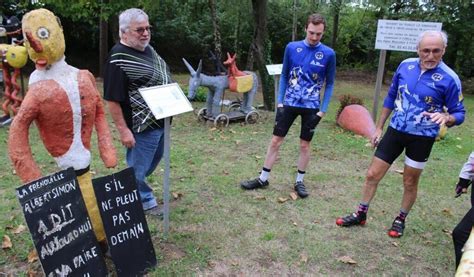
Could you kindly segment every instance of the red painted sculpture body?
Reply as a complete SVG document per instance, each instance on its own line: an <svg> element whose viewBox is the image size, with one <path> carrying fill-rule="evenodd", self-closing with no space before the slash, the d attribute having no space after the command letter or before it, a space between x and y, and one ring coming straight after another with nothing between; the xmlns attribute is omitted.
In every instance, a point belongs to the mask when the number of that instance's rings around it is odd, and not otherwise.
<svg viewBox="0 0 474 277"><path fill-rule="evenodd" d="M370 139L375 131L375 125L371 116L368 110L362 105L353 104L344 107L344 108L337 119L337 124L343 128Z"/></svg>

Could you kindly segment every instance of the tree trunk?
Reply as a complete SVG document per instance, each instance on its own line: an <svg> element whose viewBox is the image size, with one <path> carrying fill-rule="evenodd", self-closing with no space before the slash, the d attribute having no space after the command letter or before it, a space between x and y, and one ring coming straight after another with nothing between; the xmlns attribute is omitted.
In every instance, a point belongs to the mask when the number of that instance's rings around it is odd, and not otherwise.
<svg viewBox="0 0 474 277"><path fill-rule="evenodd" d="M333 10L333 27L332 42L331 46L334 50L335 49L337 40L339 24L339 17L341 9L342 4L342 0L336 0L334 1L330 1L332 2Z"/></svg>
<svg viewBox="0 0 474 277"><path fill-rule="evenodd" d="M102 0L101 13L100 20L99 41L99 76L103 76L104 66L107 57L108 51L108 23L104 18L102 12L103 6L108 4L108 0Z"/></svg>
<svg viewBox="0 0 474 277"><path fill-rule="evenodd" d="M235 27L234 33L235 41L234 39L233 49L235 53L239 53L240 51L241 30L241 23L242 11L240 7L238 10L238 12L237 23Z"/></svg>
<svg viewBox="0 0 474 277"><path fill-rule="evenodd" d="M297 26L297 4L298 0L293 0L293 15L292 32L292 41L295 41L297 37L297 31L298 33Z"/></svg>
<svg viewBox="0 0 474 277"><path fill-rule="evenodd" d="M211 16L213 25L214 37L214 51L216 58L218 62L221 62L222 58L221 34L220 33L219 21L217 16L216 5L215 0L209 0L208 3L211 12Z"/></svg>
<svg viewBox="0 0 474 277"><path fill-rule="evenodd" d="M269 54L270 41L267 38L267 4L268 0L252 0L252 6L254 25L254 32L253 41L251 45L251 49L255 59L258 73L260 77L264 103L264 108L267 110L274 110L274 92L273 79L268 74L266 70L266 64L270 63Z"/></svg>

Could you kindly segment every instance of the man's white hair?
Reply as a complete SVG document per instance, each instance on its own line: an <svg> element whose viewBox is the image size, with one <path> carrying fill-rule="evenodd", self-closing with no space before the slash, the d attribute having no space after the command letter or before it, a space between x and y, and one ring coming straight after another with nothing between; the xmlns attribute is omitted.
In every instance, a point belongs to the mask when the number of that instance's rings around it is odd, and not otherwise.
<svg viewBox="0 0 474 277"><path fill-rule="evenodd" d="M419 34L416 43L416 47L418 50L421 40L426 36L436 36L441 37L445 48L446 46L447 48L448 39L447 35L445 31L431 30L426 30Z"/></svg>
<svg viewBox="0 0 474 277"><path fill-rule="evenodd" d="M130 27L131 23L132 22L137 22L148 21L148 16L143 10L136 8L131 8L122 12L119 16L119 37L122 38L122 33L126 32Z"/></svg>

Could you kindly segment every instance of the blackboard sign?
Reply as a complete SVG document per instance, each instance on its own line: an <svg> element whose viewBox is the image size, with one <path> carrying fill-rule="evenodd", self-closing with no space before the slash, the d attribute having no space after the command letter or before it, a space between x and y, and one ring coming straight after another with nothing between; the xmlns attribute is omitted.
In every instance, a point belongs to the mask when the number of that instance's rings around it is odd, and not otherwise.
<svg viewBox="0 0 474 277"><path fill-rule="evenodd" d="M37 180L17 188L17 195L23 210L24 215L44 271L46 276L106 276L107 272L102 253L93 231L74 170L70 168Z"/></svg>
<svg viewBox="0 0 474 277"><path fill-rule="evenodd" d="M148 269L155 266L157 262L147 223L145 217L135 179L133 168L127 168L127 169L111 175L92 180L108 243L111 254L118 276L132 276L141 275Z"/></svg>

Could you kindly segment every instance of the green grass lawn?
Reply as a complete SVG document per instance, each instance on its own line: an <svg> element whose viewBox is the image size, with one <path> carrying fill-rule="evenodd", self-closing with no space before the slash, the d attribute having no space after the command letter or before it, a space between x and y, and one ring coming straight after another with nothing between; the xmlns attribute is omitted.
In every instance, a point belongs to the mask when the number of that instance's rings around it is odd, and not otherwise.
<svg viewBox="0 0 474 277"><path fill-rule="evenodd" d="M242 180L256 177L262 166L273 125L274 113L262 111L260 122L252 125L234 123L223 129L217 129L210 125L197 122L195 114L189 113L174 117L171 133L171 191L182 193L182 197L171 202L170 233L165 241L162 222L152 219L148 221L160 265L149 276L218 275L328 275L332 276L363 275L395 275L448 276L454 273L454 254L450 232L470 207L469 196L454 199L454 188L460 168L474 148L474 97L466 94L464 102L468 113L464 124L450 129L446 138L436 143L420 182L418 199L407 220L405 235L400 239L389 238L386 233L399 209L402 193L402 176L394 170L403 168L403 159L398 159L382 181L370 209L368 223L365 227L341 228L335 225L336 218L355 210L361 197L361 188L373 151L365 139L343 130L335 125L335 113L339 104L337 96L348 93L362 98L371 111L374 83L337 81L329 112L318 127L312 145L312 157L305 179L310 195L307 199L294 201L289 197L296 174L300 122L296 121L281 149L278 161L272 170L269 187L265 190L243 191L238 184ZM0 273L26 275L28 271L40 271L39 262L28 263L27 258L33 247L29 232L13 233L19 225L26 225L14 189L21 184L11 166L6 154L8 128L1 128L0 133L0 148L5 152L0 158L0 238L7 234L12 240L13 248L0 250ZM30 136L33 152L44 173L49 174L56 171L55 164L40 142L36 128L32 127ZM117 139L119 134L114 130L120 162L116 170L105 169L94 145L92 169L97 177L125 168L124 152ZM161 199L163 170L158 168L150 179ZM345 256L352 258L356 264L343 263L339 260ZM187 75L179 75L175 78L181 83L186 83ZM261 94L253 105L262 104ZM278 198L288 198L287 202L279 203ZM204 103L193 103L197 110Z"/></svg>

